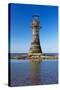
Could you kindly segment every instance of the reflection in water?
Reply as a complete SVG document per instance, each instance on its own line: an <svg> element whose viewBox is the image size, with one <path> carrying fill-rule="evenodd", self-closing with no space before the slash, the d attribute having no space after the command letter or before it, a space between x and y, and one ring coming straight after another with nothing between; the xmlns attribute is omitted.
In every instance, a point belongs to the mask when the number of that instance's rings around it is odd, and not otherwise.
<svg viewBox="0 0 60 90"><path fill-rule="evenodd" d="M11 74L11 86L18 86L33 85L38 85L53 84L57 84L58 82L58 61L56 60L39 60L33 59L35 60L19 60L21 61L17 60L11 60L11 72L10 70Z"/></svg>
<svg viewBox="0 0 60 90"><path fill-rule="evenodd" d="M40 84L40 65L41 61L37 60L31 60L31 65L32 65L31 69L32 67L31 71L32 69L31 73L31 77L32 85L35 85Z"/></svg>

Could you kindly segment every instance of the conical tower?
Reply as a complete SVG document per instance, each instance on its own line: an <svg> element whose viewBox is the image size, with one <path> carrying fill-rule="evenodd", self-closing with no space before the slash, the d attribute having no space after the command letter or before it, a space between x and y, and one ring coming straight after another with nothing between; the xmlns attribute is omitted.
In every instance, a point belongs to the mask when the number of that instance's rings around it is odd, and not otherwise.
<svg viewBox="0 0 60 90"><path fill-rule="evenodd" d="M41 28L40 24L39 17L38 15L34 15L33 17L32 15L32 40L31 47L29 53L30 54L31 54L35 53L33 54L38 53L42 53L41 47L40 44L39 35L39 31Z"/></svg>

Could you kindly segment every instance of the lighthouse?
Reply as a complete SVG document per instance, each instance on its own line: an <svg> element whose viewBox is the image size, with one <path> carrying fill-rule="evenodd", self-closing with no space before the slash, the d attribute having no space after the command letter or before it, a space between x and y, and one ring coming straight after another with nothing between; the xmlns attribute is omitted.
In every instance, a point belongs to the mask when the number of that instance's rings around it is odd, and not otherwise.
<svg viewBox="0 0 60 90"><path fill-rule="evenodd" d="M30 55L39 53L40 55L42 52L40 42L39 35L39 31L41 28L39 17L38 15L33 15L32 18L32 26L31 24L32 32L32 39L31 46L29 52Z"/></svg>

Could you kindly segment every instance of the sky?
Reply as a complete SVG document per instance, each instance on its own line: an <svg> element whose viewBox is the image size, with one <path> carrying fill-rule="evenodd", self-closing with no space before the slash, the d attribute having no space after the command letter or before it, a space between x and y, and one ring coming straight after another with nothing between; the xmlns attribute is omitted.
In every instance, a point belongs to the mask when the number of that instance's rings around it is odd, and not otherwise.
<svg viewBox="0 0 60 90"><path fill-rule="evenodd" d="M10 36L10 52L13 53L25 53L29 52L31 46L32 36L32 27L31 29L32 17L34 15L38 15L40 16L39 19L40 22L42 27L39 32L39 35L41 47L43 53L57 53L58 51L58 7L56 6L51 6L35 5L19 4L9 4L10 8L10 22L9 20L10 24L10 32L9 30Z"/></svg>

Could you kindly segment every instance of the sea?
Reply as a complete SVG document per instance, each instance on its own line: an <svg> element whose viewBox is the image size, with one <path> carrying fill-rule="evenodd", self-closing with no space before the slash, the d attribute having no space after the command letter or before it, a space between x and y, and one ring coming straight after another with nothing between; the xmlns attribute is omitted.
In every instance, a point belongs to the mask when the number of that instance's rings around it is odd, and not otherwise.
<svg viewBox="0 0 60 90"><path fill-rule="evenodd" d="M9 62L10 66L9 64L10 68L9 66L10 70L9 68L10 72L9 70L9 76L10 80L9 78L10 82L9 80L10 86L14 87L15 86L23 86L38 85L45 85L54 84L58 84L58 60L57 59L49 60L39 60L41 61L37 60L39 61L32 60L28 60L27 59L25 60L24 60L20 59L22 60L17 59L13 59L9 60Z"/></svg>

